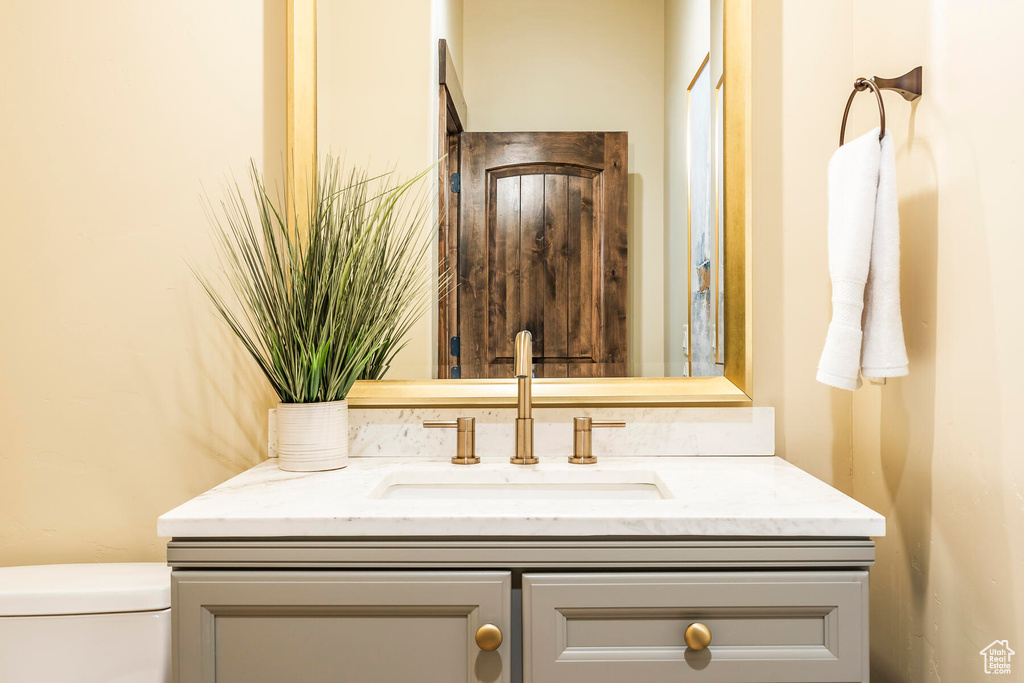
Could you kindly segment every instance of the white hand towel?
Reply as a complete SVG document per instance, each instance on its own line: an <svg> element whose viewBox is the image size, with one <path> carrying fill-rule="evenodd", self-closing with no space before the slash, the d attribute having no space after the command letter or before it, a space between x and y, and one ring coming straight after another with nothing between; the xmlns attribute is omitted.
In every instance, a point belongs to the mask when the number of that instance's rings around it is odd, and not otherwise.
<svg viewBox="0 0 1024 683"><path fill-rule="evenodd" d="M886 133L881 143L878 189L876 201L870 266L866 292L861 369L863 376L871 378L900 377L908 374L908 362L903 331L900 302L900 241L894 145L890 134Z"/></svg>
<svg viewBox="0 0 1024 683"><path fill-rule="evenodd" d="M843 389L853 390L861 386L860 369L862 337L861 327L864 304L864 293L869 271L879 175L880 148L877 129L840 147L833 155L828 167L828 245L833 311L817 373L818 381Z"/></svg>

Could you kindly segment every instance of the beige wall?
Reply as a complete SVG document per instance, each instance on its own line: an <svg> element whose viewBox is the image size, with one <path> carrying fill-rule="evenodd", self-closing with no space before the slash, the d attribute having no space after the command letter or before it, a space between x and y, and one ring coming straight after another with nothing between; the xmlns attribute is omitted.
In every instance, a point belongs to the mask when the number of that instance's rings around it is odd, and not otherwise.
<svg viewBox="0 0 1024 683"><path fill-rule="evenodd" d="M248 157L272 169L283 168L284 104L284 4L275 2L80 3L68 0L7 4L0 29L0 145L0 203L2 207L0 292L0 565L80 561L158 560L164 557L164 542L155 536L156 516L258 461L265 440L266 408L274 402L268 387L218 322L188 269L188 259L202 267L211 264L209 229L198 198L204 184L215 199L223 176L232 171L243 180Z"/></svg>
<svg viewBox="0 0 1024 683"><path fill-rule="evenodd" d="M393 168L399 178L409 178L436 162L437 42L433 39L433 10L430 0L381 0L373 2L322 2L318 4L317 117L318 150L321 155L329 152L341 157L348 166L365 166L378 173ZM389 379L424 379L432 377L436 363L436 312L427 311L409 332L410 343L397 354L387 375ZM434 202L433 177L426 178L419 189L428 202ZM422 277L433 280L437 269L434 262ZM452 15L446 12L445 23Z"/></svg>
<svg viewBox="0 0 1024 683"><path fill-rule="evenodd" d="M432 44L437 44L438 39L445 39L452 56L456 72L461 77L463 69L463 50L464 0L431 0L431 8L434 26Z"/></svg>
<svg viewBox="0 0 1024 683"><path fill-rule="evenodd" d="M323 2L318 4L317 82L318 112L318 149L321 154L330 152L344 157L346 162L383 170L397 164L399 174L417 173L434 161L434 131L430 126L430 109L437 96L435 83L431 83L431 68L436 59L437 44L431 46L431 4L429 0L381 0L377 2Z"/></svg>
<svg viewBox="0 0 1024 683"><path fill-rule="evenodd" d="M837 143L839 121L850 89L853 46L848 17L837 9L851 3L771 0L756 0L753 4L753 148L754 397L756 404L776 407L777 452L813 474L843 488L849 485L852 396L815 382L815 371L830 316L830 297L825 236L826 190L824 170Z"/></svg>
<svg viewBox="0 0 1024 683"><path fill-rule="evenodd" d="M996 639L1008 638L1017 651L1024 653L1024 452L1017 429L1024 414L1024 369L1018 361L1024 332L1024 298L1020 282L1024 237L1018 201L1024 174L1020 165L1024 144L1018 134L1024 94L1018 83L1024 74L1024 45L1020 37L1024 8L1020 3L926 2L885 3L875 0L854 4L857 68L874 73L923 63L926 93L915 109L891 96L889 128L904 142L897 148L903 230L904 316L912 373L907 380L859 394L854 402L854 494L887 514L891 532L880 546L877 584L884 589L873 594L876 680L985 681L978 651ZM1017 657L1015 677L1024 676L1024 658ZM876 22L880 12L887 12L887 22Z"/></svg>
<svg viewBox="0 0 1024 683"><path fill-rule="evenodd" d="M469 112L470 131L533 131L586 130L627 131L629 135L629 312L632 321L628 340L631 372L636 375L664 376L663 279L664 211L664 2L660 0L564 0L554 3L543 0L518 0L512 13L506 4L485 0L465 0L464 11L463 83Z"/></svg>
<svg viewBox="0 0 1024 683"><path fill-rule="evenodd" d="M1024 451L1014 430L1024 414L1024 371L1017 361L1024 328L1019 266L1024 240L1017 204L1024 144L1016 133L1024 94L1018 86L1024 49L1018 35L1024 9L1019 3L928 2L758 0L755 5L755 251L756 303L755 390L758 401L778 406L779 449L790 459L833 482L887 516L888 535L879 541L871 588L872 682L986 681L979 650L998 637L1020 652L1024 627ZM813 374L829 315L825 253L824 165L836 145L842 110L854 76L897 74L923 64L925 96L912 106L894 94L885 95L888 126L896 138L903 248L903 314L911 368L910 377L849 394L814 385ZM871 96L861 95L855 106L851 135L878 124ZM1024 662L1020 654L1014 664L1018 678Z"/></svg>

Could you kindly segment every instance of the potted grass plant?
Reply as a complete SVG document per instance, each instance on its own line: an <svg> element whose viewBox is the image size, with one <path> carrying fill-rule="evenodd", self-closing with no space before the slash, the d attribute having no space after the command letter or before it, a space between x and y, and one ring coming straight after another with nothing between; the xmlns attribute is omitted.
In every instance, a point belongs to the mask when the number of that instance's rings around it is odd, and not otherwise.
<svg viewBox="0 0 1024 683"><path fill-rule="evenodd" d="M314 471L344 468L348 459L348 418L346 397L357 379L382 379L414 322L425 311L429 286L426 269L432 233L427 228L428 207L423 194L412 191L428 171L401 183L392 172L373 177L364 169L344 170L339 159L326 157L308 196L308 225L298 225L286 218L281 201L273 202L254 163L250 168L251 201L236 182L217 211L208 201L207 208L219 247L220 265L216 279L197 274L218 312L258 365L281 400L271 417L270 442L282 470Z"/></svg>

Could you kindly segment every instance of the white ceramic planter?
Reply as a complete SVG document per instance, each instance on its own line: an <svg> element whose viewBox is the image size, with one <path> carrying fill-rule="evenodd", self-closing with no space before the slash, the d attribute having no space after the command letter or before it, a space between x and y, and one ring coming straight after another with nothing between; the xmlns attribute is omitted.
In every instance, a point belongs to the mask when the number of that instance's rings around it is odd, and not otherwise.
<svg viewBox="0 0 1024 683"><path fill-rule="evenodd" d="M333 402L311 403L282 403L270 411L268 435L270 457L277 457L280 469L288 471L320 471L344 468L348 463L348 419L347 400Z"/></svg>

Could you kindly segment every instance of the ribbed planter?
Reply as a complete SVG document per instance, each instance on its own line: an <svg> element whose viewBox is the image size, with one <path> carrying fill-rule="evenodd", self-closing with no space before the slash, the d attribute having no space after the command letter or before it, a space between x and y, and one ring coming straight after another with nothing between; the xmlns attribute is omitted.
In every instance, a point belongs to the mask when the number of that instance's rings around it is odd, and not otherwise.
<svg viewBox="0 0 1024 683"><path fill-rule="evenodd" d="M348 418L347 401L312 403L280 403L271 413L268 433L270 456L277 456L279 468L286 471L322 471L343 468L348 464Z"/></svg>

